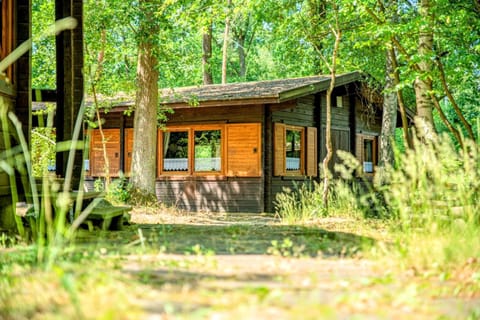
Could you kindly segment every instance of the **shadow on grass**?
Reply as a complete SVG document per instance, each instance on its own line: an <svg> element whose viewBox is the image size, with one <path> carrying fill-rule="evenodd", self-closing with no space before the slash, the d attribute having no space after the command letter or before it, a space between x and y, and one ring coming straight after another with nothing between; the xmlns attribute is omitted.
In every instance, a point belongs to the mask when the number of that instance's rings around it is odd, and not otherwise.
<svg viewBox="0 0 480 320"><path fill-rule="evenodd" d="M231 225L204 225L182 224L145 224L141 225L132 225L119 232L103 232L85 233L78 238L77 244L82 245L95 244L103 246L121 248L135 241L139 244L143 242L143 246L148 251L156 251L161 250L166 253L179 254L269 254L298 257L305 256L315 257L319 255L326 256L337 256L350 257L361 251L365 247L371 247L374 243L374 239L350 233L342 232L332 232L318 227L302 226L237 224ZM143 241L138 241L141 236Z"/></svg>

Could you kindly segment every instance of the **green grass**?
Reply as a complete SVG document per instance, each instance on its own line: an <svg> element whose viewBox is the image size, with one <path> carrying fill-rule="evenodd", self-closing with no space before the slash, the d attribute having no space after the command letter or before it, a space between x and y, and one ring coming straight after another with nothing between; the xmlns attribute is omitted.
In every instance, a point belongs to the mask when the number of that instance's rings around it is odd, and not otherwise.
<svg viewBox="0 0 480 320"><path fill-rule="evenodd" d="M224 216L217 220L224 224L185 224L133 225L117 232L108 232L80 230L76 240L58 255L53 266L47 270L37 261L34 246L18 243L0 249L0 318L72 319L138 319L153 314L179 319L226 317L230 318L271 317L314 319L318 318L333 319L356 316L388 318L393 315L402 319L412 314L427 319L449 315L435 303L444 300L454 315L467 316L477 311L468 306L468 302L480 298L478 262L472 260L460 268L447 270L437 267L438 272L421 273L419 269L403 269L393 264L398 261L408 261L407 257L393 257L395 234L379 221L370 221L362 219L332 218L322 219L308 225L286 225L274 220L267 223L243 223L232 218L235 224L226 223Z"/></svg>

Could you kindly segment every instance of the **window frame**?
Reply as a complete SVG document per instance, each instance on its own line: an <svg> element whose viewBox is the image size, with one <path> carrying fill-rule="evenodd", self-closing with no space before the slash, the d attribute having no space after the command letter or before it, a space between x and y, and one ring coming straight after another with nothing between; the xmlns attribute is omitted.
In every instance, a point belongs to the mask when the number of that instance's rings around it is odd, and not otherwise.
<svg viewBox="0 0 480 320"><path fill-rule="evenodd" d="M364 134L357 134L357 158L360 162L359 174L366 176L373 176L376 171L376 167L378 163L378 145L377 141L379 136ZM366 172L364 167L365 157L365 141L372 141L372 172Z"/></svg>
<svg viewBox="0 0 480 320"><path fill-rule="evenodd" d="M225 157L226 135L225 124L209 124L207 125L188 125L168 126L165 128L158 130L158 141L157 145L158 149L157 160L157 177L174 176L222 176L225 172L225 165L226 161ZM219 171L194 171L195 159L195 131L212 131L214 130L220 130L221 134L220 145L220 150L221 159L220 166L221 166ZM172 171L163 169L164 153L163 137L165 132L188 132L188 171Z"/></svg>
<svg viewBox="0 0 480 320"><path fill-rule="evenodd" d="M274 122L273 143L273 176L298 177L303 177L307 176L314 177L318 177L318 152L317 129L316 127L307 127ZM287 158L286 143L287 145L287 130L299 131L301 135L300 162L300 170L287 170L286 166Z"/></svg>
<svg viewBox="0 0 480 320"><path fill-rule="evenodd" d="M305 154L306 150L305 139L305 128L300 126L289 125L285 125L285 150L284 154L285 158L285 176L305 176ZM300 164L298 170L288 170L286 165L287 161L287 131L291 131L300 132Z"/></svg>
<svg viewBox="0 0 480 320"><path fill-rule="evenodd" d="M157 160L158 174L159 176L164 175L173 175L171 176L180 175L191 175L191 161L190 157L191 139L191 127L167 127L169 128L158 129L158 153ZM186 171L180 171L164 170L163 162L164 162L164 132L188 132L188 149L187 151L188 167Z"/></svg>

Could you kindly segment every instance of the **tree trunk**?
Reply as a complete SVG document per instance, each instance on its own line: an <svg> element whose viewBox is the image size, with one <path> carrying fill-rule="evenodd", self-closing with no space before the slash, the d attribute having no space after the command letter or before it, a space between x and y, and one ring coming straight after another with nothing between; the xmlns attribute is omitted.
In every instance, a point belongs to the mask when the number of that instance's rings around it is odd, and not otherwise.
<svg viewBox="0 0 480 320"><path fill-rule="evenodd" d="M211 62L212 52L212 24L210 21L208 28L203 34L202 48L203 48L202 64L203 70L203 84L207 85L209 84L213 84L213 79Z"/></svg>
<svg viewBox="0 0 480 320"><path fill-rule="evenodd" d="M239 66L239 75L242 80L246 80L246 64L245 43L245 34L242 33L236 37L236 41L238 45Z"/></svg>
<svg viewBox="0 0 480 320"><path fill-rule="evenodd" d="M392 58L387 51L386 58L386 82L384 92L382 124L380 139L379 166L380 168L380 181L382 181L382 170L388 165L393 165L394 159L393 148L393 144L397 119L397 105L398 107L397 95L394 90L395 84L393 63Z"/></svg>
<svg viewBox="0 0 480 320"><path fill-rule="evenodd" d="M227 81L227 69L228 49L230 21L230 9L232 1L231 0L227 0L227 15L225 21L224 37L223 41L223 45L222 66L222 78L221 83L226 85Z"/></svg>
<svg viewBox="0 0 480 320"><path fill-rule="evenodd" d="M324 179L323 192L322 196L325 208L328 210L328 203L329 175L329 171L328 167L331 160L333 156L333 149L331 137L331 108L332 93L335 87L336 75L336 63L341 37L341 31L337 28L336 30L332 30L335 36L335 40L334 49L332 55L332 64L330 70L331 79L329 87L326 94L326 132L325 136L326 150L326 155L323 161L323 167Z"/></svg>
<svg viewBox="0 0 480 320"><path fill-rule="evenodd" d="M403 89L397 89L397 100L399 107L402 124L404 143L405 147L412 148L413 144L411 136L409 131L409 127L407 115L407 108L404 102L403 95ZM394 82L395 86L400 85L400 77L398 69L398 65L395 51L393 45L388 51L392 65Z"/></svg>
<svg viewBox="0 0 480 320"><path fill-rule="evenodd" d="M414 85L417 109L415 123L418 137L422 140L430 140L435 133L435 128L433 118L433 110L434 106L429 93L432 91L432 80L431 75L433 63L431 59L433 51L433 24L434 22L430 0L421 0L419 11L423 21L419 28L418 54L422 60L418 63L419 74L416 79Z"/></svg>
<svg viewBox="0 0 480 320"><path fill-rule="evenodd" d="M153 52L152 44L148 41L139 43L138 63L137 70L137 84L136 103L134 117L134 140L132 156L131 181L135 189L142 193L147 197L155 194L156 166L157 122L158 90L158 82L159 74L157 68L157 60Z"/></svg>

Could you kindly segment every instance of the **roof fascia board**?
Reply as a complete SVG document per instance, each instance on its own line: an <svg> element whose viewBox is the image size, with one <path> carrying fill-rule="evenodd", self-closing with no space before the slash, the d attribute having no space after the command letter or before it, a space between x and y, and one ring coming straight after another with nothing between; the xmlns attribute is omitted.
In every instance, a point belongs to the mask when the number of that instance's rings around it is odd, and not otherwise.
<svg viewBox="0 0 480 320"><path fill-rule="evenodd" d="M280 103L279 99L275 97L269 98L255 98L245 99L223 100L218 100L200 101L198 105L192 105L186 102L177 102L173 103L165 102L161 102L160 105L174 109L190 108L207 107L235 106L244 105L271 104Z"/></svg>
<svg viewBox="0 0 480 320"><path fill-rule="evenodd" d="M316 83L312 84L286 91L279 93L279 101L282 102L288 100L298 98L310 94L316 93L327 90L330 84L331 79L327 78ZM361 79L361 73L357 72L353 72L337 76L335 79L335 87L341 86Z"/></svg>

